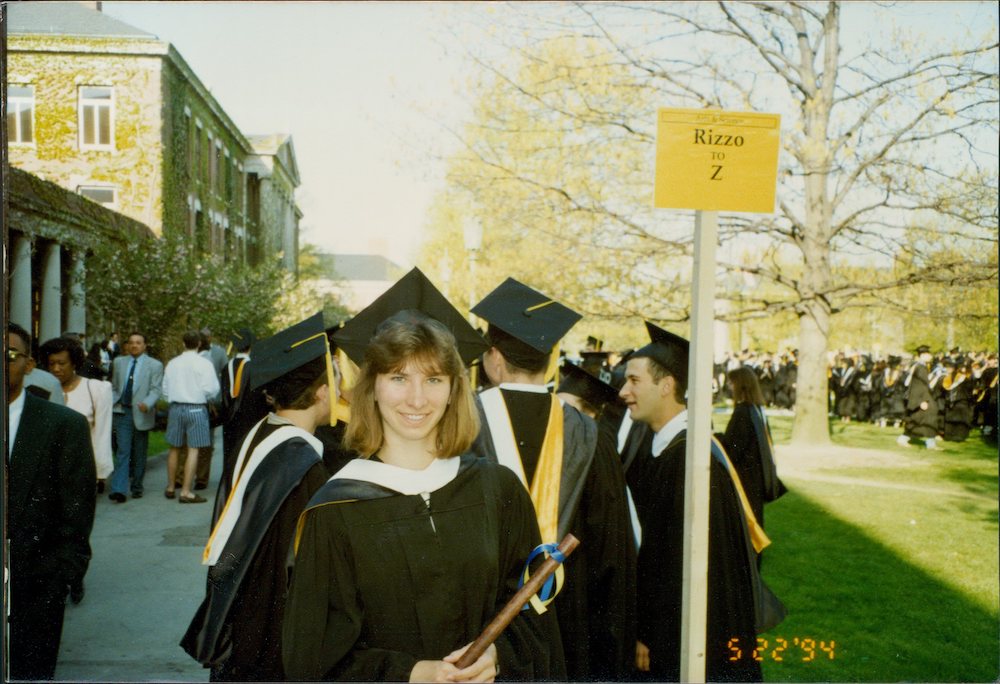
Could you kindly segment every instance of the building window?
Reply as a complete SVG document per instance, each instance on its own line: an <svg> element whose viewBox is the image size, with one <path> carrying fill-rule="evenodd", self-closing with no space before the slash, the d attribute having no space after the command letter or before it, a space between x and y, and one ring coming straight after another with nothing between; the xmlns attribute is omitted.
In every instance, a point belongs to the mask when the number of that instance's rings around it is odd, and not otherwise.
<svg viewBox="0 0 1000 684"><path fill-rule="evenodd" d="M113 147L114 134L113 129L114 120L113 107L113 89L109 87L80 86L79 112L80 142L82 149L87 148L108 149Z"/></svg>
<svg viewBox="0 0 1000 684"><path fill-rule="evenodd" d="M30 144L34 142L33 133L34 86L16 85L9 85L7 91L8 102L7 117L8 143L15 143Z"/></svg>
<svg viewBox="0 0 1000 684"><path fill-rule="evenodd" d="M193 137L193 143L194 149L192 161L191 172L192 177L199 185L201 182L201 169L202 147L202 125L200 121L195 119L196 127Z"/></svg>
<svg viewBox="0 0 1000 684"><path fill-rule="evenodd" d="M219 195L219 159L222 155L222 143L217 139L215 142L215 150L209 150L211 157L208 161L208 187L211 188L213 194Z"/></svg>
<svg viewBox="0 0 1000 684"><path fill-rule="evenodd" d="M186 151L186 167L189 174L191 173L193 156L193 134L194 128L191 113L189 109L185 106L185 119L184 140Z"/></svg>
<svg viewBox="0 0 1000 684"><path fill-rule="evenodd" d="M116 209L116 188L112 186L79 186L77 190L80 195L109 208Z"/></svg>

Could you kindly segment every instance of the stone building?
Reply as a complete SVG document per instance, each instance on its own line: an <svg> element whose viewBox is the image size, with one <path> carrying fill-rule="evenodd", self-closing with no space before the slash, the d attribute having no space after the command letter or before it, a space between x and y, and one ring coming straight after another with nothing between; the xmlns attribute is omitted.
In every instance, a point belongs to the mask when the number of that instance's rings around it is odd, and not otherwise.
<svg viewBox="0 0 1000 684"><path fill-rule="evenodd" d="M302 214L295 202L294 192L300 181L291 136L282 134L248 136L255 154L247 160L246 166L249 174L257 180L253 201L258 210L261 229L255 248L264 254L282 253L282 263L285 269L297 274L298 264L299 224Z"/></svg>
<svg viewBox="0 0 1000 684"><path fill-rule="evenodd" d="M7 284L10 320L28 329L36 340L43 341L70 331L83 333L88 332L84 283L86 256L97 244L123 242L130 237L153 237L145 225L14 167L6 171L7 230L9 238L10 270Z"/></svg>
<svg viewBox="0 0 1000 684"><path fill-rule="evenodd" d="M293 192L299 181L290 136L265 136L269 142L257 151L173 46L155 36L106 15L89 3L25 2L7 4L8 162L147 225L157 235L186 233L200 250L250 262L296 253L298 211Z"/></svg>

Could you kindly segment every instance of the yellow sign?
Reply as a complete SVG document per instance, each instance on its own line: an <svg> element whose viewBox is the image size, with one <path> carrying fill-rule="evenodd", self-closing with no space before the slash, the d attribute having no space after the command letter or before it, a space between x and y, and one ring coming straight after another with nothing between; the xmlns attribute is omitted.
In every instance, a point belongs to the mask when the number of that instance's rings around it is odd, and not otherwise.
<svg viewBox="0 0 1000 684"><path fill-rule="evenodd" d="M658 110L658 118L654 206L658 208L678 208L714 211L773 213L780 134L780 115L748 112L663 108Z"/></svg>

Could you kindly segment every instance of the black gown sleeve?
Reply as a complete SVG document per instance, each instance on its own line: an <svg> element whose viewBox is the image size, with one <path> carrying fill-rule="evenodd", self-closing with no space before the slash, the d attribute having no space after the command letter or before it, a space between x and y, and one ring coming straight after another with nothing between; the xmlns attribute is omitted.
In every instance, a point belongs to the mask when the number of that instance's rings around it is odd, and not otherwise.
<svg viewBox="0 0 1000 684"><path fill-rule="evenodd" d="M579 586L585 588L586 596L581 598L588 607L586 643L589 654L589 677L601 681L629 679L633 669L636 634L636 552L626 494L626 484L617 451L614 434L605 429L600 429L593 462L589 472L578 520L581 556L585 559L586 578Z"/></svg>
<svg viewBox="0 0 1000 684"><path fill-rule="evenodd" d="M301 481L289 494L283 502L255 553L226 620L232 625L232 648L229 658L217 668L213 668L213 681L283 680L281 645L281 627L285 606L284 598L287 590L286 576L282 569L286 566L288 549L293 539L298 516L316 491L327 481L326 471L321 463L316 463L306 472Z"/></svg>

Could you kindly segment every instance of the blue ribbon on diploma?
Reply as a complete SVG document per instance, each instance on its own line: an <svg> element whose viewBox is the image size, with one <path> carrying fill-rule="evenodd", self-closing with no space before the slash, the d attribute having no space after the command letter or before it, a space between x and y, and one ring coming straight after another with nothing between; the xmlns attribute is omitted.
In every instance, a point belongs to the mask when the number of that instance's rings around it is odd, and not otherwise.
<svg viewBox="0 0 1000 684"><path fill-rule="evenodd" d="M531 607L539 614L546 612L548 606L555 598L561 590L564 582L564 568L563 564L566 558L554 542L537 546L531 553L527 559L519 583L519 589L530 579L530 565L533 560L543 553L554 560L559 564L554 573L547 578L540 591L536 594L522 607L522 611L526 611Z"/></svg>

